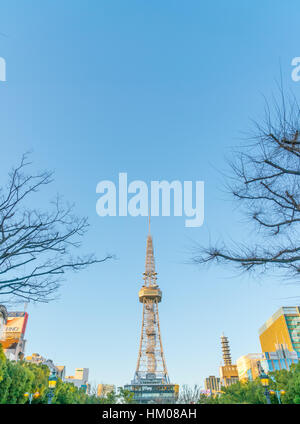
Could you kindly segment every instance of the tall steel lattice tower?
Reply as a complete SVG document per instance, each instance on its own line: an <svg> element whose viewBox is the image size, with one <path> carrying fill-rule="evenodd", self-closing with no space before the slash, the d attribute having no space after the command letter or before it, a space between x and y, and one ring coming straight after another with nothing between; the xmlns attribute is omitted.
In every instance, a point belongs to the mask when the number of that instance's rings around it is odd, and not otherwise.
<svg viewBox="0 0 300 424"><path fill-rule="evenodd" d="M159 384L170 384L163 351L160 328L158 305L161 301L162 297L162 293L157 284L157 274L155 270L153 243L152 237L150 233L150 221L149 223L149 233L147 239L145 270L143 274L144 283L139 292L139 300L143 305L142 326L141 331L139 351L134 381L137 385L147 381L157 382Z"/></svg>

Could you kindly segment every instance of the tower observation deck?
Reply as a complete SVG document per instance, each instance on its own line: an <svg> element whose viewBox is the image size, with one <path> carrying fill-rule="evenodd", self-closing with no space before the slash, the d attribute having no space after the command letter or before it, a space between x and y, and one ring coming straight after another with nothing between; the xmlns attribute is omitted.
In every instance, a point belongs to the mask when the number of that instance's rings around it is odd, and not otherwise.
<svg viewBox="0 0 300 424"><path fill-rule="evenodd" d="M155 270L153 243L149 228L149 232L147 240L145 270L143 277L144 282L138 294L139 300L143 306L141 331L139 349L136 370L131 385L126 385L125 388L133 392L136 403L175 403L178 393L179 386L170 383L164 355L161 336L158 306L162 299L162 292L157 283L157 274Z"/></svg>

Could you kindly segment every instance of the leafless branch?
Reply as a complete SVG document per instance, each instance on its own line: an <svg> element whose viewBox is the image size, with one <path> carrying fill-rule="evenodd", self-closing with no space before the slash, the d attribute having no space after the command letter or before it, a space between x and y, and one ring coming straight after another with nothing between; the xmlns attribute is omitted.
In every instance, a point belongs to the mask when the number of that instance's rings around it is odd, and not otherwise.
<svg viewBox="0 0 300 424"><path fill-rule="evenodd" d="M47 302L53 299L54 294L60 285L62 278L68 270L78 271L90 265L106 261L111 255L98 259L93 255L73 257L72 252L81 246L81 240L88 227L88 222L86 218L78 218L73 213L73 206L66 205L59 196L50 205L50 211L42 211L30 208L31 195L35 193L44 186L52 182L52 174L48 172L43 172L36 175L28 175L24 172L30 164L27 159L27 155L23 155L20 164L10 172L7 187L0 187L0 296L9 296L15 299L21 299L39 302Z"/></svg>
<svg viewBox="0 0 300 424"><path fill-rule="evenodd" d="M234 153L234 159L230 162L232 173L231 181L228 186L234 198L238 200L249 218L266 237L256 245L243 245L239 244L234 247L224 245L205 248L201 247L192 260L197 264L202 264L214 261L222 263L233 263L241 270L259 270L263 272L271 269L284 269L287 274L300 275L300 252L299 233L300 211L300 141L299 137L300 123L300 108L294 97L287 102L281 90L281 102L274 102L273 109L267 104L264 124L255 123L255 129L249 144ZM260 240L258 233L256 238Z"/></svg>

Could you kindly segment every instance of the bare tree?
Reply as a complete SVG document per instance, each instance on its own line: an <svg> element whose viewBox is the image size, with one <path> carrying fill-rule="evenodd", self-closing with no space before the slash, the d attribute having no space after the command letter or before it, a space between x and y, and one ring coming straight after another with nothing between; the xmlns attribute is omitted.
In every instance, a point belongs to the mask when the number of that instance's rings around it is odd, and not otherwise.
<svg viewBox="0 0 300 424"><path fill-rule="evenodd" d="M287 102L281 88L281 96L280 101L274 100L272 109L267 105L263 124L255 123L255 129L249 144L234 153L235 158L231 163L232 175L228 186L235 199L240 201L250 221L256 225L257 232L256 243L237 244L233 246L222 245L199 249L193 259L195 263L200 264L212 261L233 263L240 269L248 271L253 270L264 272L270 270L281 269L288 275L299 275L300 269L300 244L299 233L300 211L300 140L299 136L300 124L300 109L295 99L291 97ZM266 237L260 237L259 231Z"/></svg>
<svg viewBox="0 0 300 424"><path fill-rule="evenodd" d="M73 207L64 204L58 196L50 206L51 211L42 211L30 207L31 195L52 181L52 173L46 172L35 175L27 175L25 171L29 164L25 154L19 165L10 172L7 187L0 187L0 296L13 301L20 300L39 302L47 302L53 299L54 294L58 288L66 271L70 270L77 271L83 269L89 265L105 261L112 256L108 255L102 259L98 259L93 255L72 257L72 251L81 245L80 240L86 231L88 226L87 218L79 218L73 215Z"/></svg>
<svg viewBox="0 0 300 424"><path fill-rule="evenodd" d="M201 390L200 386L196 385L193 386L195 387L191 387L187 385L183 385L180 390L179 397L177 403L180 404L195 404L199 402L201 395Z"/></svg>
<svg viewBox="0 0 300 424"><path fill-rule="evenodd" d="M94 396L98 396L97 385L98 384L94 381L90 383L89 391L89 395Z"/></svg>

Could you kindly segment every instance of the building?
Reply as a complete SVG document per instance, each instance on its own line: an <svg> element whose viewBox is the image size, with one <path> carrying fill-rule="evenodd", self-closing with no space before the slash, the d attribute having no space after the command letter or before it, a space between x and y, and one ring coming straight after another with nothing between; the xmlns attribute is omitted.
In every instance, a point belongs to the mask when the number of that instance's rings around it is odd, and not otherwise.
<svg viewBox="0 0 300 424"><path fill-rule="evenodd" d="M275 352L280 345L286 346L289 351L293 351L300 352L300 306L294 307L282 307L268 319L264 325L259 330L259 335L262 352Z"/></svg>
<svg viewBox="0 0 300 424"><path fill-rule="evenodd" d="M89 369L87 368L76 368L74 378L78 380L81 380L86 382L88 381L89 373Z"/></svg>
<svg viewBox="0 0 300 424"><path fill-rule="evenodd" d="M294 351L290 351L286 345L277 345L275 352L264 352L264 358L261 364L263 368L266 372L272 372L278 370L278 371L282 369L290 370L291 365L300 362L300 352Z"/></svg>
<svg viewBox="0 0 300 424"><path fill-rule="evenodd" d="M6 322L2 330L2 338L0 342L2 345L5 354L8 359L16 361L24 357L25 348L26 342L25 338L25 334L28 318L28 312L23 312L16 311L12 312L8 312Z"/></svg>
<svg viewBox="0 0 300 424"><path fill-rule="evenodd" d="M175 403L178 396L179 386L171 383L168 374L162 344L159 318L158 305L161 301L162 297L162 292L157 284L157 275L155 268L153 245L153 241L150 232L150 220L149 222L149 233L147 239L146 258L145 271L143 275L144 283L139 292L139 300L143 306L143 310L141 330L140 345L136 369L131 385L126 385L125 388L133 393L133 400L137 403L145 404L154 403Z"/></svg>
<svg viewBox="0 0 300 424"><path fill-rule="evenodd" d="M241 357L237 360L237 365L239 377L240 381L255 380L260 374L260 368L262 368L266 373L284 369L289 370L292 364L296 364L300 359L300 353L295 351L289 351L286 345L276 345L276 352L271 352L257 353L245 355Z"/></svg>
<svg viewBox="0 0 300 424"><path fill-rule="evenodd" d="M210 376L204 380L205 391L210 393L212 394L216 393L220 391L220 378L214 376Z"/></svg>
<svg viewBox="0 0 300 424"><path fill-rule="evenodd" d="M224 336L224 333L221 337L221 341L224 365L219 367L221 368L219 369L220 375L220 382L221 386L227 387L239 381L237 366L233 364L232 363L229 343L228 338Z"/></svg>
<svg viewBox="0 0 300 424"><path fill-rule="evenodd" d="M240 381L253 380L259 376L259 370L260 366L266 373L283 369L289 370L291 366L299 361L300 355L300 306L294 307L282 307L271 316L259 330L259 335L262 351L262 353L249 354L241 357L237 360L238 373Z"/></svg>
<svg viewBox="0 0 300 424"><path fill-rule="evenodd" d="M67 382L73 383L76 387L85 389L88 394L90 387L88 382L89 372L89 368L76 368L74 376L65 376L66 369L65 366L61 366L55 365L53 361L45 358L41 355L37 353L33 353L32 355L26 357L24 361L29 362L39 365L45 365L49 368L51 373L55 372L57 377L61 379L62 381Z"/></svg>
<svg viewBox="0 0 300 424"><path fill-rule="evenodd" d="M28 362L33 363L38 365L40 364L44 364L46 360L44 357L37 353L33 353L32 355L25 357L25 361Z"/></svg>
<svg viewBox="0 0 300 424"><path fill-rule="evenodd" d="M89 393L90 389L90 386L88 382L89 373L89 369L87 368L76 368L75 371L75 375L73 376L66 376L64 379L65 382L73 383L76 387L85 389L86 393Z"/></svg>
<svg viewBox="0 0 300 424"><path fill-rule="evenodd" d="M0 305L0 342L3 338L4 334L4 330L7 322L8 316L7 310L6 309L4 305Z"/></svg>
<svg viewBox="0 0 300 424"><path fill-rule="evenodd" d="M66 370L65 366L56 366L57 372L57 376L63 380L64 382L65 376L65 370Z"/></svg>
<svg viewBox="0 0 300 424"><path fill-rule="evenodd" d="M105 397L106 396L110 393L113 392L114 394L116 390L115 385L107 384L99 384L97 387L97 396L101 397Z"/></svg>
<svg viewBox="0 0 300 424"><path fill-rule="evenodd" d="M61 378L63 381L65 377L65 366L56 366L51 359L47 359L37 353L33 353L32 355L25 357L25 361L39 365L46 365L49 369L51 373L55 372L58 378Z"/></svg>
<svg viewBox="0 0 300 424"><path fill-rule="evenodd" d="M262 363L264 359L264 354L260 353L249 353L251 354L244 355L237 359L237 364L238 376L240 381L244 382L248 380L254 380L258 377L260 373L260 369L258 365L258 363ZM263 369L267 372L265 368Z"/></svg>

